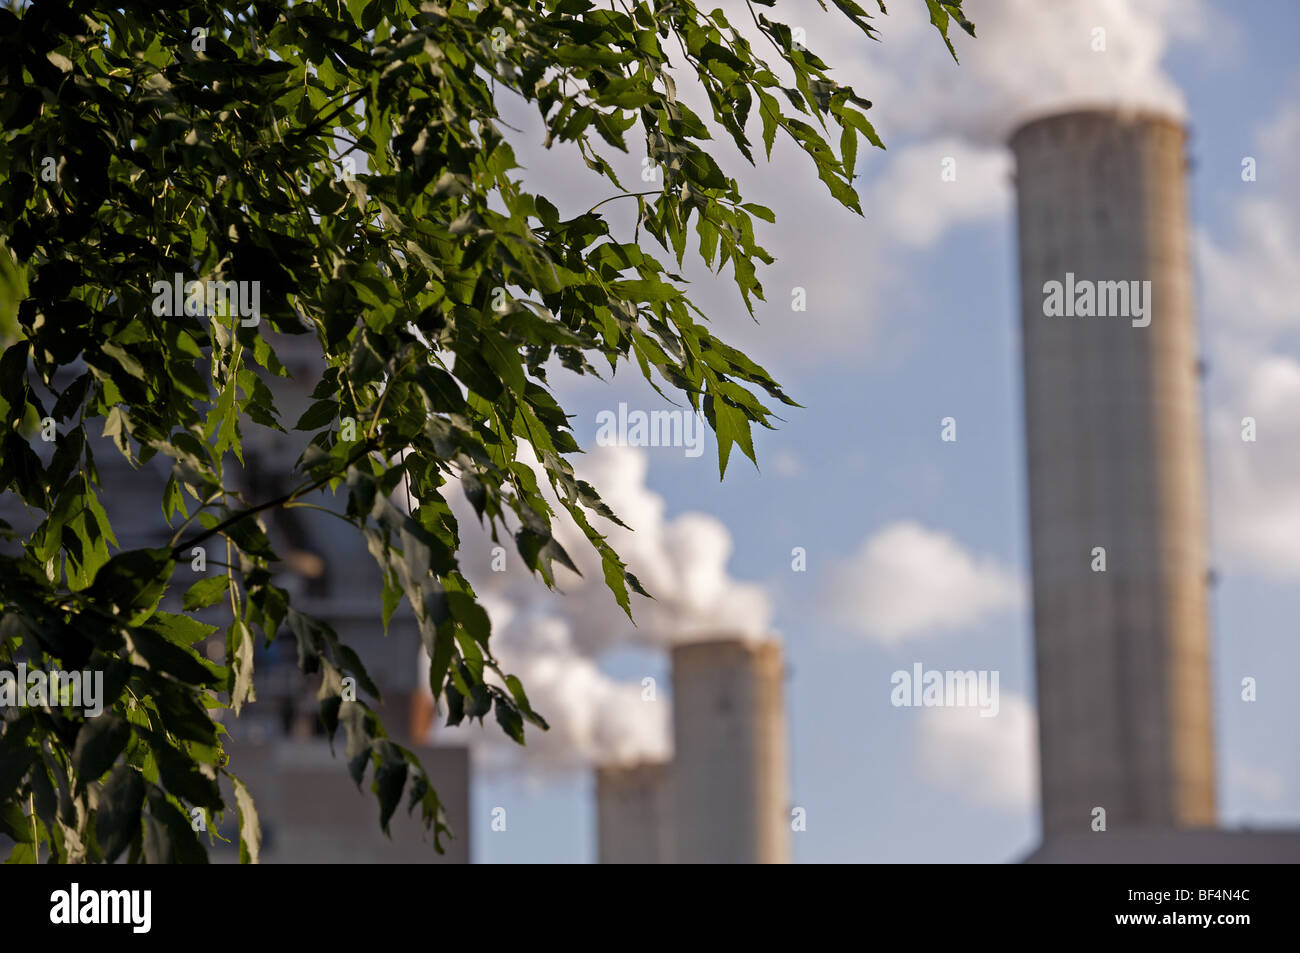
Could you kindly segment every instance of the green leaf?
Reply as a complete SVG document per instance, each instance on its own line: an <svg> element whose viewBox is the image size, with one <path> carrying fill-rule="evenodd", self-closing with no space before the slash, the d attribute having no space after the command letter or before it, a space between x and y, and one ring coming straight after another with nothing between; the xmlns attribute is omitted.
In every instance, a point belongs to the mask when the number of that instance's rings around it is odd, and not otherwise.
<svg viewBox="0 0 1300 953"><path fill-rule="evenodd" d="M495 716L498 723L506 734L520 745L525 743L522 718L517 710L502 696L496 696L494 706Z"/></svg>
<svg viewBox="0 0 1300 953"><path fill-rule="evenodd" d="M97 573L87 592L88 596L104 605L115 606L121 610L134 612L129 624L138 625L153 612L165 589L174 565L168 549L139 549L125 551L111 558Z"/></svg>
<svg viewBox="0 0 1300 953"><path fill-rule="evenodd" d="M132 453L128 436L128 425L126 415L121 406L112 408L106 417L101 436L112 438L120 453L128 460L134 462L134 457Z"/></svg>
<svg viewBox="0 0 1300 953"><path fill-rule="evenodd" d="M28 711L9 722L5 732L0 735L0 792L15 790L38 755L38 750L27 743L34 727L34 717Z"/></svg>
<svg viewBox="0 0 1300 953"><path fill-rule="evenodd" d="M72 756L72 766L77 779L78 790L99 779L112 765L122 752L131 736L131 726L116 712L106 711L98 717L89 718L78 732Z"/></svg>
<svg viewBox="0 0 1300 953"><path fill-rule="evenodd" d="M490 620L460 572L462 532L446 500L456 483L494 543L513 536L523 565L549 587L576 562L554 536L555 496L599 557L604 583L627 615L642 586L590 517L619 521L594 488L576 479L573 415L557 399L574 381L632 369L665 398L704 412L717 437L721 474L734 444L754 460L752 424L775 425L768 403L795 403L757 362L715 338L683 275L694 250L715 275L726 272L751 316L772 256L755 241L754 220L774 221L762 195L743 196L723 136L752 164L755 109L769 158L778 133L841 204L861 213L853 183L862 140L882 149L865 100L755 0L756 34L733 30L724 11L642 3L432 4L415 11L369 0L338 4L255 5L189 50L186 16L149 19L136 5L96 7L90 20L20 3L0 34L33 33L4 97L0 163L0 491L31 510L31 525L0 525L0 660L35 654L105 673L106 720L85 722L69 710L12 717L0 735L0 831L19 842L11 859L158 861L203 859L185 805L228 808L214 780L225 767L221 737L254 698L255 641L291 631L303 673L320 676L320 717L332 740L340 723L347 734L346 769L359 785L369 763L385 829L406 781L437 847L447 821L433 785L365 703L341 701L341 677L380 698L359 656L326 624L295 611L281 578L308 563L278 559L270 537L306 554L318 532L342 532L368 548L382 582L331 546L330 584L372 604L376 635L407 598L450 724L494 714L501 732L522 742L526 722L545 728L518 678L502 673L490 647ZM601 180L584 205L543 177L525 175L499 105L520 99L544 125L543 144L568 141ZM230 544L231 576L185 576L176 613L159 609L184 548L121 551L101 498L132 518L132 540L206 539ZM831 27L879 36L860 0L831 0ZM951 50L953 22L974 35L957 0L926 0L932 21ZM256 809L237 783L242 860L259 859ZM606 153L651 159L655 183L623 183ZM216 634L197 615L225 616L224 658L206 658ZM293 501L338 511L348 525L319 528L326 514L282 505ZM205 306L187 310L177 297L192 280ZM58 424L53 448L34 435L47 415ZM339 416L354 417L364 437L343 441ZM703 95L678 95L683 72ZM544 467L550 487L539 486L531 460ZM243 465L246 436L259 450Z"/></svg>
<svg viewBox="0 0 1300 953"><path fill-rule="evenodd" d="M5 861L6 864L36 864L38 861L36 853L37 849L31 842L21 842L16 844Z"/></svg>
<svg viewBox="0 0 1300 953"><path fill-rule="evenodd" d="M446 597L453 616L477 642L486 647L490 634L490 622L486 611L468 595L460 592L448 591Z"/></svg>
<svg viewBox="0 0 1300 953"><path fill-rule="evenodd" d="M408 765L391 742L378 742L379 763L376 768L373 786L378 797L380 808L380 826L387 834L390 819L400 803L408 772Z"/></svg>
<svg viewBox="0 0 1300 953"><path fill-rule="evenodd" d="M209 668L209 664L190 650L183 648L145 627L134 629L130 636L132 646L151 671L165 673L192 685L219 684L221 676Z"/></svg>
<svg viewBox="0 0 1300 953"><path fill-rule="evenodd" d="M246 702L254 699L253 688L253 672L255 643L252 634L241 620L236 620L227 631L228 657L232 658L230 689L230 704L237 716Z"/></svg>
<svg viewBox="0 0 1300 953"><path fill-rule="evenodd" d="M303 413L299 420L294 426L294 430L315 430L332 423L338 414L339 405L337 401L329 400L321 400L316 402Z"/></svg>
<svg viewBox="0 0 1300 953"><path fill-rule="evenodd" d="M222 806L221 796L215 781L205 775L193 760L171 746L163 736L152 732L147 738L158 768L160 778L168 793L176 798L213 811L219 811Z"/></svg>
<svg viewBox="0 0 1300 953"><path fill-rule="evenodd" d="M523 686L519 679L513 675L508 675L505 679L506 685L512 697L522 714L536 725L543 730L549 730L549 726L543 717L533 710L529 702Z"/></svg>
<svg viewBox="0 0 1300 953"><path fill-rule="evenodd" d="M241 459L238 436L236 394L236 379L233 375L221 392L209 415L203 431L205 438L211 440L215 434L216 438L213 448L214 455L218 458L227 450L233 448Z"/></svg>
<svg viewBox="0 0 1300 953"><path fill-rule="evenodd" d="M369 714L360 702L344 701L339 708L339 722L344 726L346 735L345 757L347 761L349 774L359 788L371 750L370 734L367 728Z"/></svg>
<svg viewBox="0 0 1300 953"><path fill-rule="evenodd" d="M192 611L211 606L215 604L223 598L230 586L230 578L227 574L201 579L192 585L186 592L183 605L186 611Z"/></svg>
<svg viewBox="0 0 1300 953"><path fill-rule="evenodd" d="M139 771L130 764L122 763L115 768L100 793L97 824L98 841L104 861L112 863L139 833L140 819L145 793L145 783Z"/></svg>
<svg viewBox="0 0 1300 953"><path fill-rule="evenodd" d="M159 611L146 624L147 628L173 643L179 646L189 647L205 639L217 630L216 626L201 623L189 616Z"/></svg>
<svg viewBox="0 0 1300 953"><path fill-rule="evenodd" d="M155 864L192 863L207 863L207 854L192 829L189 818L175 806L156 788L150 788L147 797L148 810L144 817L144 855L147 862Z"/></svg>
<svg viewBox="0 0 1300 953"><path fill-rule="evenodd" d="M262 835L259 819L253 799L244 782L232 776L231 779L235 794L239 814L240 836L240 864L259 864Z"/></svg>

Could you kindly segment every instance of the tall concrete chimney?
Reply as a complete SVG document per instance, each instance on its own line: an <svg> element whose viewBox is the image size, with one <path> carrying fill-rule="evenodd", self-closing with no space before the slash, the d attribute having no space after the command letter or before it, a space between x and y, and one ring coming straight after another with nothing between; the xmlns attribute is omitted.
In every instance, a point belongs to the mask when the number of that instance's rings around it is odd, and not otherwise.
<svg viewBox="0 0 1300 953"><path fill-rule="evenodd" d="M783 668L780 645L774 642L750 643L736 638L679 644L672 649L674 759L672 768L674 825L676 829L675 859L677 863L788 863L790 818L782 692Z"/></svg>
<svg viewBox="0 0 1300 953"><path fill-rule="evenodd" d="M1164 116L1099 110L1072 112L1031 121L1013 134L1010 144L1016 156L1023 361L1044 837L1090 831L1094 808L1105 808L1107 827L1176 828L1214 824L1215 798L1208 662L1208 565L1198 363L1185 192L1185 130ZM1048 282L1061 282L1065 313L1048 317ZM1102 307L1132 316L1075 316ZM1100 282L1129 282L1128 293ZM1146 280L1151 294L1137 299Z"/></svg>
<svg viewBox="0 0 1300 953"><path fill-rule="evenodd" d="M602 765L595 769L598 826L598 862L604 864L667 864L673 861L673 845L671 767L669 762L647 762L631 765Z"/></svg>

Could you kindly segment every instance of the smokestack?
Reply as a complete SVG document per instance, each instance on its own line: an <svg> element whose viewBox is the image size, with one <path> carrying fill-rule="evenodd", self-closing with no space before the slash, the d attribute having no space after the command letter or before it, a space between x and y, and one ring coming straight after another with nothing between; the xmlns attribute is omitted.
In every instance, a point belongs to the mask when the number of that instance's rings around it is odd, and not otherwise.
<svg viewBox="0 0 1300 953"><path fill-rule="evenodd" d="M1040 119L1022 126L1010 139L1016 157L1024 384L1044 837L1090 831L1096 807L1105 809L1107 827L1188 827L1214 824L1215 798L1208 674L1208 566L1198 364L1185 193L1185 130L1163 115L1083 110Z"/></svg>
<svg viewBox="0 0 1300 953"><path fill-rule="evenodd" d="M604 765L596 768L596 796L598 820L598 862L604 864L672 864L673 842L671 768L668 762L645 762L626 766Z"/></svg>
<svg viewBox="0 0 1300 953"><path fill-rule="evenodd" d="M789 814L782 692L783 668L780 645L774 642L748 642L737 638L677 644L672 648L674 757L672 771L674 826L676 830L675 861L679 863L786 863L789 859Z"/></svg>

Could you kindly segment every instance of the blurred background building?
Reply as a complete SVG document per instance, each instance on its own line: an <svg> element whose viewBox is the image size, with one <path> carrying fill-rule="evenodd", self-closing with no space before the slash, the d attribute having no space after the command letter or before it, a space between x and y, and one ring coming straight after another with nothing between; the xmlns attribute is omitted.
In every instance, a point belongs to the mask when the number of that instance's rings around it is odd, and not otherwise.
<svg viewBox="0 0 1300 953"><path fill-rule="evenodd" d="M390 823L391 839L380 832L378 803L369 789L374 773L368 770L359 790L348 775L342 755L343 731L336 736L333 753L317 714L317 678L299 672L293 638L279 639L256 659L257 701L228 723L230 764L255 796L264 831L263 862L300 863L468 863L470 859L470 755L466 746L432 746L419 715L419 633L409 606L402 604L385 633L379 615L383 579L360 534L341 525L336 517L310 508L275 508L265 519L273 547L288 569L276 583L290 591L292 605L331 626L342 641L356 651L385 700L377 709L391 738L416 752L441 800L455 838L444 842L445 854L437 854L416 813L408 816L405 795ZM251 500L271 498L287 492L298 445L265 428L249 428L245 435L245 479ZM316 340L278 335L273 346L292 378L269 381L282 419L296 421L311 403L310 393L322 375ZM342 510L344 499L314 501Z"/></svg>
<svg viewBox="0 0 1300 953"><path fill-rule="evenodd" d="M332 753L317 714L318 677L299 672L295 639L284 630L268 649L259 642L254 667L256 698L234 719L224 709L211 712L230 732L223 740L231 771L247 784L256 804L263 832L262 862L347 862L468 863L470 858L470 758L466 746L430 745L417 720L419 635L408 605L393 615L387 636L380 619L382 579L361 535L343 528L336 516L309 508L275 508L263 517L277 555L275 584L289 591L294 608L326 623L358 654L385 701L378 709L391 738L416 751L440 798L455 840L444 840L445 854L437 854L417 817L407 815L405 798L390 823L391 839L382 833L369 769L359 790L347 773L341 728ZM159 509L171 461L157 456L138 469L133 469L107 438L90 438L103 489L100 496L122 550L170 545L170 534ZM288 492L298 443L260 426L244 430L244 490L250 499L263 500ZM292 423L305 411L321 372L314 346L294 337L276 336L274 348L293 378L268 381L283 419ZM212 861L238 860L237 819L229 783L222 787L231 809L219 832L230 841L212 840ZM209 658L222 658L228 604L193 613L198 619L220 627L204 648ZM191 554L184 555L162 607L180 613ZM0 499L0 515L21 532L31 521L20 503L7 494ZM225 547L219 538L203 544L207 575L224 573ZM53 445L36 439L33 448L48 455ZM342 510L344 500L312 500ZM69 381L84 368L66 368Z"/></svg>

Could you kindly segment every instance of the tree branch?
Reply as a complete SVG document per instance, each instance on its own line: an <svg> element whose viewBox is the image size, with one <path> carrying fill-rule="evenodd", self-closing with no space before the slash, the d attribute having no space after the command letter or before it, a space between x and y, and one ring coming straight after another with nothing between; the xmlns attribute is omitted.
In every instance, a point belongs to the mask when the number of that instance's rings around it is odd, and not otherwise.
<svg viewBox="0 0 1300 953"><path fill-rule="evenodd" d="M173 547L171 551L173 558L178 558L182 553L250 516L291 502L302 496L315 491L341 475L335 472L325 477L278 497L253 506L231 516L209 529L203 531ZM344 466L344 471L364 456L377 448L373 439L368 439L347 461Z"/></svg>

